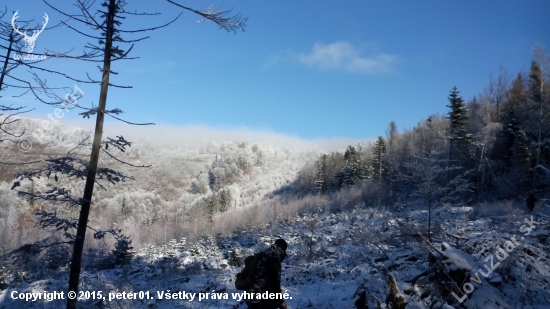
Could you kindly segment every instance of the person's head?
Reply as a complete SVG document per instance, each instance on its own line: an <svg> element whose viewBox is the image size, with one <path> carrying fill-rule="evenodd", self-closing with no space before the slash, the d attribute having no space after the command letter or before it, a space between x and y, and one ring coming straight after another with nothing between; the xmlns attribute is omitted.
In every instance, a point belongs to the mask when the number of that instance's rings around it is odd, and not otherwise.
<svg viewBox="0 0 550 309"><path fill-rule="evenodd" d="M283 239L278 239L275 241L275 245L282 249L285 253L286 252L287 246L287 242Z"/></svg>

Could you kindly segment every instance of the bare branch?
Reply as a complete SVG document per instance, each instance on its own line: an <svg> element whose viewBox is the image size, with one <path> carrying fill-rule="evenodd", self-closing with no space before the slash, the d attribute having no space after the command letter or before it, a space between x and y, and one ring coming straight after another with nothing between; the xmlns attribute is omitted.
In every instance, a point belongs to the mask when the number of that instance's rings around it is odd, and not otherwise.
<svg viewBox="0 0 550 309"><path fill-rule="evenodd" d="M113 118L126 123L132 125L155 125L155 123L136 123L130 122L114 116L111 114L106 112L107 115Z"/></svg>
<svg viewBox="0 0 550 309"><path fill-rule="evenodd" d="M75 150L84 146L86 145L84 143L91 137L89 136L87 137L83 140L75 147L68 152L68 156L69 155Z"/></svg>
<svg viewBox="0 0 550 309"><path fill-rule="evenodd" d="M13 137L20 137L24 135L25 131L22 132L18 135L10 132L3 128L6 126L10 125L19 121L21 119L15 118L17 119L10 120L10 118L14 117L14 116L32 111L33 109L30 110L17 112L18 113L14 113L2 118L0 122L0 132L4 132L3 133ZM26 107L22 107L15 109L10 107L6 107L2 105L1 107L0 105L0 111L6 111L21 110L19 109L24 108ZM0 139L0 142L4 141L4 139ZM0 117L4 115L0 114Z"/></svg>
<svg viewBox="0 0 550 309"><path fill-rule="evenodd" d="M87 34L80 31L75 28L64 22L62 22L64 25L76 32L87 37L100 40L102 39L101 37L97 37L90 35Z"/></svg>
<svg viewBox="0 0 550 309"><path fill-rule="evenodd" d="M43 250L52 246L64 244L72 244L75 242L71 240L69 241L60 241L52 243L49 243L49 240L53 237L49 237L31 244L27 244L23 245L17 249L12 250L8 254L11 258L17 261L23 256L35 255L39 254Z"/></svg>
<svg viewBox="0 0 550 309"><path fill-rule="evenodd" d="M39 200L50 201L54 203L67 203L71 206L76 206L81 204L83 199L75 199L70 196L70 192L64 188L53 187L54 188L43 193L39 191L36 193L32 193L18 190L14 190L21 196L28 196L35 200ZM16 182L12 188L13 191L15 187L20 182Z"/></svg>
<svg viewBox="0 0 550 309"><path fill-rule="evenodd" d="M223 29L229 32L236 33L239 29L244 32L248 18L244 17L239 13L232 16L228 16L232 10L226 11L210 6L208 10L195 10L177 3L171 0L166 0L169 2L179 7L192 12L199 15L203 17L202 21L211 21L215 23Z"/></svg>
<svg viewBox="0 0 550 309"><path fill-rule="evenodd" d="M75 17L75 15L71 15L64 12L60 10L53 6L45 0L43 0L44 3L54 10L61 14L65 16L83 23L87 25L89 25L89 22Z"/></svg>
<svg viewBox="0 0 550 309"><path fill-rule="evenodd" d="M26 162L4 162L0 161L0 164L7 165L22 165L38 163L43 162L39 160L36 161Z"/></svg>
<svg viewBox="0 0 550 309"><path fill-rule="evenodd" d="M39 224L43 229L47 229L53 227L57 231L63 230L65 238L69 239L73 242L75 238L75 235L68 232L77 228L78 221L74 219L70 219L60 218L57 215L57 211L49 212L41 210L36 210L35 214L39 219Z"/></svg>
<svg viewBox="0 0 550 309"><path fill-rule="evenodd" d="M146 168L151 167L151 165L134 165L124 161L120 160L108 152L103 148L101 148L104 152L112 158L121 163L132 167L141 168L145 167Z"/></svg>
<svg viewBox="0 0 550 309"><path fill-rule="evenodd" d="M166 27L171 24L175 22L183 13L181 13L178 15L172 20L165 24L158 26L150 28L134 30L118 30L119 32L126 33L135 33L142 32L151 31L162 28Z"/></svg>

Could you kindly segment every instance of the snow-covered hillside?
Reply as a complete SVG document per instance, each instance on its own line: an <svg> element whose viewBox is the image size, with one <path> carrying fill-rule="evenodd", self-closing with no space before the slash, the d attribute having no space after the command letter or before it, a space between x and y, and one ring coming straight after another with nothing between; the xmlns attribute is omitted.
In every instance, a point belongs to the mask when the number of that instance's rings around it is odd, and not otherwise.
<svg viewBox="0 0 550 309"><path fill-rule="evenodd" d="M286 301L293 308L368 308L384 308L386 299L390 293L388 279L393 275L397 284L397 296L403 297L407 308L548 308L550 304L550 268L548 264L550 209L547 205L531 214L518 211L511 216L503 204L493 208L475 209L468 207L441 206L436 213L439 232L432 242L437 249L444 254L444 258L414 235L414 231L424 229L426 211L406 211L394 214L360 208L334 213L322 212L296 217L277 226L260 226L224 237L206 239L194 244L181 240L174 240L163 246L145 246L129 264L108 269L87 267L83 270L80 290L85 291L101 291L105 295L112 293L149 293L151 299L89 300L80 302L83 308L247 308L236 296L241 292L234 289L234 277L241 270L244 257L266 248L277 237L283 237L289 241L288 255L283 270L283 287L291 298ZM50 270L42 264L33 269L20 270L11 278L9 286L0 293L0 308L62 308L63 302L11 300L11 292L63 291L69 273L66 266ZM473 292L459 303L465 292L458 293L453 287L428 280L440 278L442 269L447 269L449 275L463 270L473 277L457 284L463 285L476 279L475 272L489 273L487 277L476 275L481 283L472 283ZM499 261L498 249L514 235L521 244ZM181 292L195 293L194 299L160 299L161 294ZM447 288L455 292L457 299L450 295L446 298L451 305L434 300L441 288ZM525 219L537 222L534 229L525 237ZM484 265L495 269L487 272ZM487 259L493 257L491 266Z"/></svg>
<svg viewBox="0 0 550 309"><path fill-rule="evenodd" d="M91 220L95 227L103 229L122 228L126 234L132 236L136 245L146 242L155 243L185 236L190 232L186 223L190 220L198 220L207 204L214 200L213 215L223 211L263 204L273 191L293 181L297 173L308 160L313 160L318 154L314 150L292 150L250 143L246 141L220 142L211 141L195 147L187 147L170 144L163 146L144 138L136 140L126 152L110 150L118 158L134 165L151 165L147 168L137 168L122 164L104 154L100 157L100 165L112 168L135 179L115 184L100 180L106 191L97 186L94 192ZM15 132L27 132L24 136L32 142L32 148L24 153L15 145L4 142L1 161L6 162L25 162L65 156L71 150L80 158L87 160L89 156L89 147L74 148L91 135L90 131L61 124L48 124L47 131L43 129L44 120L23 118L9 129ZM83 195L84 179L69 179L61 174L56 174L58 180L42 178L32 182L27 180L21 182L23 191L43 192L54 187L65 187L75 199ZM14 206L6 205L6 209L13 207L21 201L9 190L14 182L9 175L39 166L1 166L3 173L0 185L5 198ZM42 207L43 203L35 201L25 209L12 210L18 213L18 221L31 220L35 209ZM74 216L75 212L60 208L60 210ZM193 229L195 234L203 231Z"/></svg>

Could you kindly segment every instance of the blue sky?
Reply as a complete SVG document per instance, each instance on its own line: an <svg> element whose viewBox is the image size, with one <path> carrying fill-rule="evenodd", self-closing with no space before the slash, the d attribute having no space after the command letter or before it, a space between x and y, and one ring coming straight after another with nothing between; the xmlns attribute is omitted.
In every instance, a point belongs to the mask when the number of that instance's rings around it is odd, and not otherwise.
<svg viewBox="0 0 550 309"><path fill-rule="evenodd" d="M383 134L389 122L396 121L399 130L412 127L432 113L446 114L447 94L456 85L466 100L478 95L487 84L490 72L497 73L501 65L512 75L529 68L533 44L539 42L548 49L550 45L550 2L545 0L513 1L281 1L224 1L215 2L207 1L178 1L194 8L206 8L211 4L238 12L249 18L245 33L229 34L210 23L197 23L199 17L186 12L170 27L148 33L151 39L137 43L130 55L141 57L136 60L119 61L111 68L119 74L111 79L112 83L134 86L131 90L110 88L107 109L117 107L125 111L124 118L136 122L154 122L160 125L179 126L201 126L222 130L240 128L278 133L311 140L336 138L367 139ZM164 1L150 1L128 1L130 10L161 12L161 16L133 18L122 24L128 29L158 25L172 18L179 12L178 8ZM42 52L45 47L58 51L66 51L73 47L77 53L87 40L68 29L57 28L43 32L37 40L35 52ZM17 10L22 19L40 20L45 11L50 17L49 25L60 22L61 16L38 0L9 0L6 4L10 14ZM92 77L99 77L96 64L63 59L47 59L43 65L83 78L88 71ZM32 116L44 118L52 109L41 106L29 97L11 98L11 92L5 92L1 100L36 108ZM98 104L99 85L77 84L86 94L79 104ZM75 82L48 77L50 83L71 87ZM77 119L76 113L67 113L65 120ZM51 0L52 4L68 3L73 1ZM65 10L74 10L65 4ZM128 40L138 36L125 36Z"/></svg>

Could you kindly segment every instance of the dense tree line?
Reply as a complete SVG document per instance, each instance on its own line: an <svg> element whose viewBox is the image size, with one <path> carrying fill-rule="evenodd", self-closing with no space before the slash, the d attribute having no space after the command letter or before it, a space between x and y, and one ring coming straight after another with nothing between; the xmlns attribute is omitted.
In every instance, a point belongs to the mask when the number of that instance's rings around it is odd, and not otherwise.
<svg viewBox="0 0 550 309"><path fill-rule="evenodd" d="M534 57L529 72L519 72L513 80L502 67L497 77L490 76L489 84L481 94L467 101L463 99L457 87L451 89L447 103L448 115L431 115L413 128L398 133L394 121L389 124L385 137L381 136L366 145L350 145L343 154L339 152L323 154L314 162L305 166L299 174L296 183L298 191L324 195L363 182L368 182L377 187L378 194L372 200L379 205L391 205L400 197L410 197L415 183L403 181L409 165L428 158L446 171L436 180L443 188L459 175L469 183L469 189L461 194L464 200L475 200L525 198L530 191L541 192L550 186L550 101L547 81L549 77L548 56L538 44L534 49Z"/></svg>

